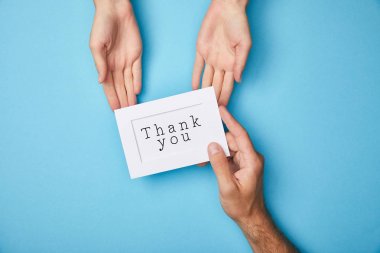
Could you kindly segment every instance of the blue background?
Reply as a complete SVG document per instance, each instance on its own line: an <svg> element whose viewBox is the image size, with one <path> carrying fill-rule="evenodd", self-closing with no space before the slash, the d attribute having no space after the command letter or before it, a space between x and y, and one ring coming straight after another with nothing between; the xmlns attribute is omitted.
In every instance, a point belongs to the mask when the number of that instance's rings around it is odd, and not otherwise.
<svg viewBox="0 0 380 253"><path fill-rule="evenodd" d="M190 167L130 181L113 113L109 109L101 87L97 83L97 75L88 45L94 11L93 2L73 0L50 1L44 0L26 1L0 0L0 252L250 252L250 248L237 226L223 213L218 200L217 186L211 168ZM277 224L303 252L380 252L380 0L315 1L293 0L253 0L247 9L252 32L253 46L241 85L236 86L229 108L250 133L258 150L266 156L265 193L267 205ZM140 0L133 3L144 42L143 93L139 98L141 102L189 91L197 34L209 2L181 0L154 1Z"/></svg>

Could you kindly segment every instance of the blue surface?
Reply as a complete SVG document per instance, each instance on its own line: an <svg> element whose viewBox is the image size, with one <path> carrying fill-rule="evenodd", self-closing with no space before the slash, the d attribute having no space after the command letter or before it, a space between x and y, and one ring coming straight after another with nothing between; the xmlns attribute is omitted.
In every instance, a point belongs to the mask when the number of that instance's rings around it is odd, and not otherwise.
<svg viewBox="0 0 380 253"><path fill-rule="evenodd" d="M97 77L88 44L94 9L91 1L66 0L62 1L22 1L0 0L0 252L250 252L250 248L236 225L224 215L219 203L215 178L210 168L191 167L131 181L129 177L113 114L109 109ZM248 8L253 40L253 49L241 84L236 87L229 108L249 131L257 148L266 156L265 191L267 204L278 226L304 252L380 252L380 0L315 1L293 0L256 0ZM170 0L166 1L138 0L134 4L144 43L143 91L139 101L147 101L191 90L191 75L197 34L209 1Z"/></svg>

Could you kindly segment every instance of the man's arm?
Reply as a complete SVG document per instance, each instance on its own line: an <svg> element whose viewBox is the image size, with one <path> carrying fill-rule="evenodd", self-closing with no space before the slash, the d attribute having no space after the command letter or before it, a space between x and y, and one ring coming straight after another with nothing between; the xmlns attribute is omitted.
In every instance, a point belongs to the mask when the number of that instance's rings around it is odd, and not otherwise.
<svg viewBox="0 0 380 253"><path fill-rule="evenodd" d="M262 213L244 220L238 221L237 223L245 235L249 243L252 248L256 253L265 252L297 252L293 245L289 242L285 236L278 230L267 212L266 211Z"/></svg>
<svg viewBox="0 0 380 253"><path fill-rule="evenodd" d="M226 136L231 155L228 159L224 153L220 145L216 143L211 143L208 148L209 159L218 181L220 199L222 206L225 211L241 228L254 252L298 252L295 248L276 227L265 207L263 192L263 173L264 157L255 150L245 129L240 125L224 107L220 107L220 114L229 131Z"/></svg>

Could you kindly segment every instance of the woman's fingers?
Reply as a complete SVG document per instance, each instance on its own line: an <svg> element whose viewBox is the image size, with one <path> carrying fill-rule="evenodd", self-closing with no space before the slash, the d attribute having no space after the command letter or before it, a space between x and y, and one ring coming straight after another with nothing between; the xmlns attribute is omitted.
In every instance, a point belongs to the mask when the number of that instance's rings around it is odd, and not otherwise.
<svg viewBox="0 0 380 253"><path fill-rule="evenodd" d="M216 97L219 105L227 105L233 90L234 86L234 74L232 71L226 72L224 70L214 69L212 65L206 64L203 75L202 82L202 88L208 87L212 85L214 88ZM198 88L196 85L197 77L198 73L196 73L194 68L193 79L193 88Z"/></svg>
<svg viewBox="0 0 380 253"><path fill-rule="evenodd" d="M134 92L137 96L141 91L142 85L142 56L140 56L133 64L132 69L132 73L133 79L132 77L133 83Z"/></svg>
<svg viewBox="0 0 380 253"><path fill-rule="evenodd" d="M109 104L112 110L115 110L120 108L120 104L115 88L111 72L108 72L108 74L106 74L106 77L102 85L103 87L104 92L107 98Z"/></svg>
<svg viewBox="0 0 380 253"><path fill-rule="evenodd" d="M235 55L234 71L234 75L235 79L237 82L241 82L241 79L242 73L245 67L248 56L251 46L251 40L252 39L248 38L243 42L236 46L236 52L235 50L236 57Z"/></svg>
<svg viewBox="0 0 380 253"><path fill-rule="evenodd" d="M199 88L200 78L201 77L204 66L204 60L202 56L201 56L199 52L196 52L196 54L194 66L192 78L192 87L193 89L197 89Z"/></svg>
<svg viewBox="0 0 380 253"><path fill-rule="evenodd" d="M127 94L125 86L124 77L123 73L121 70L117 70L112 73L116 92L119 99L120 105L122 108L128 106Z"/></svg>
<svg viewBox="0 0 380 253"><path fill-rule="evenodd" d="M203 76L202 81L202 88L205 88L211 86L213 79L214 73L214 69L211 65L207 64L206 65Z"/></svg>
<svg viewBox="0 0 380 253"><path fill-rule="evenodd" d="M213 78L212 85L213 85L217 101L218 100L219 100L220 95L222 88L224 76L224 71L222 70L215 70L214 76Z"/></svg>
<svg viewBox="0 0 380 253"><path fill-rule="evenodd" d="M90 44L90 48L95 62L96 68L98 72L98 82L101 83L102 83L106 81L107 69L107 62L106 49L104 45L99 43L95 43L91 41Z"/></svg>
<svg viewBox="0 0 380 253"><path fill-rule="evenodd" d="M234 76L233 72L226 72L224 76L223 85L219 99L219 105L224 105L225 107L228 103L233 90L234 82Z"/></svg>
<svg viewBox="0 0 380 253"><path fill-rule="evenodd" d="M136 95L134 91L134 85L133 80L132 71L130 68L126 68L124 71L124 78L125 88L127 92L127 96L128 104L129 106L137 104L136 103Z"/></svg>

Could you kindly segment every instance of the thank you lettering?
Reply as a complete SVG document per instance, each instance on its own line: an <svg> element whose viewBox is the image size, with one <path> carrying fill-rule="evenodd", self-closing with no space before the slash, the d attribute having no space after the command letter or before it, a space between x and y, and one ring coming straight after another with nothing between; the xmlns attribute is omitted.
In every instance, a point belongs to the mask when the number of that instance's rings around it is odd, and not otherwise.
<svg viewBox="0 0 380 253"><path fill-rule="evenodd" d="M159 151L164 151L165 147L169 145L175 145L181 142L191 142L192 135L191 134L194 128L198 128L202 126L200 119L194 115L189 115L188 117L176 122L172 122L171 124L165 125L159 125L155 123L142 127L140 130L143 134L145 140L150 140L154 139L154 143L156 144Z"/></svg>

